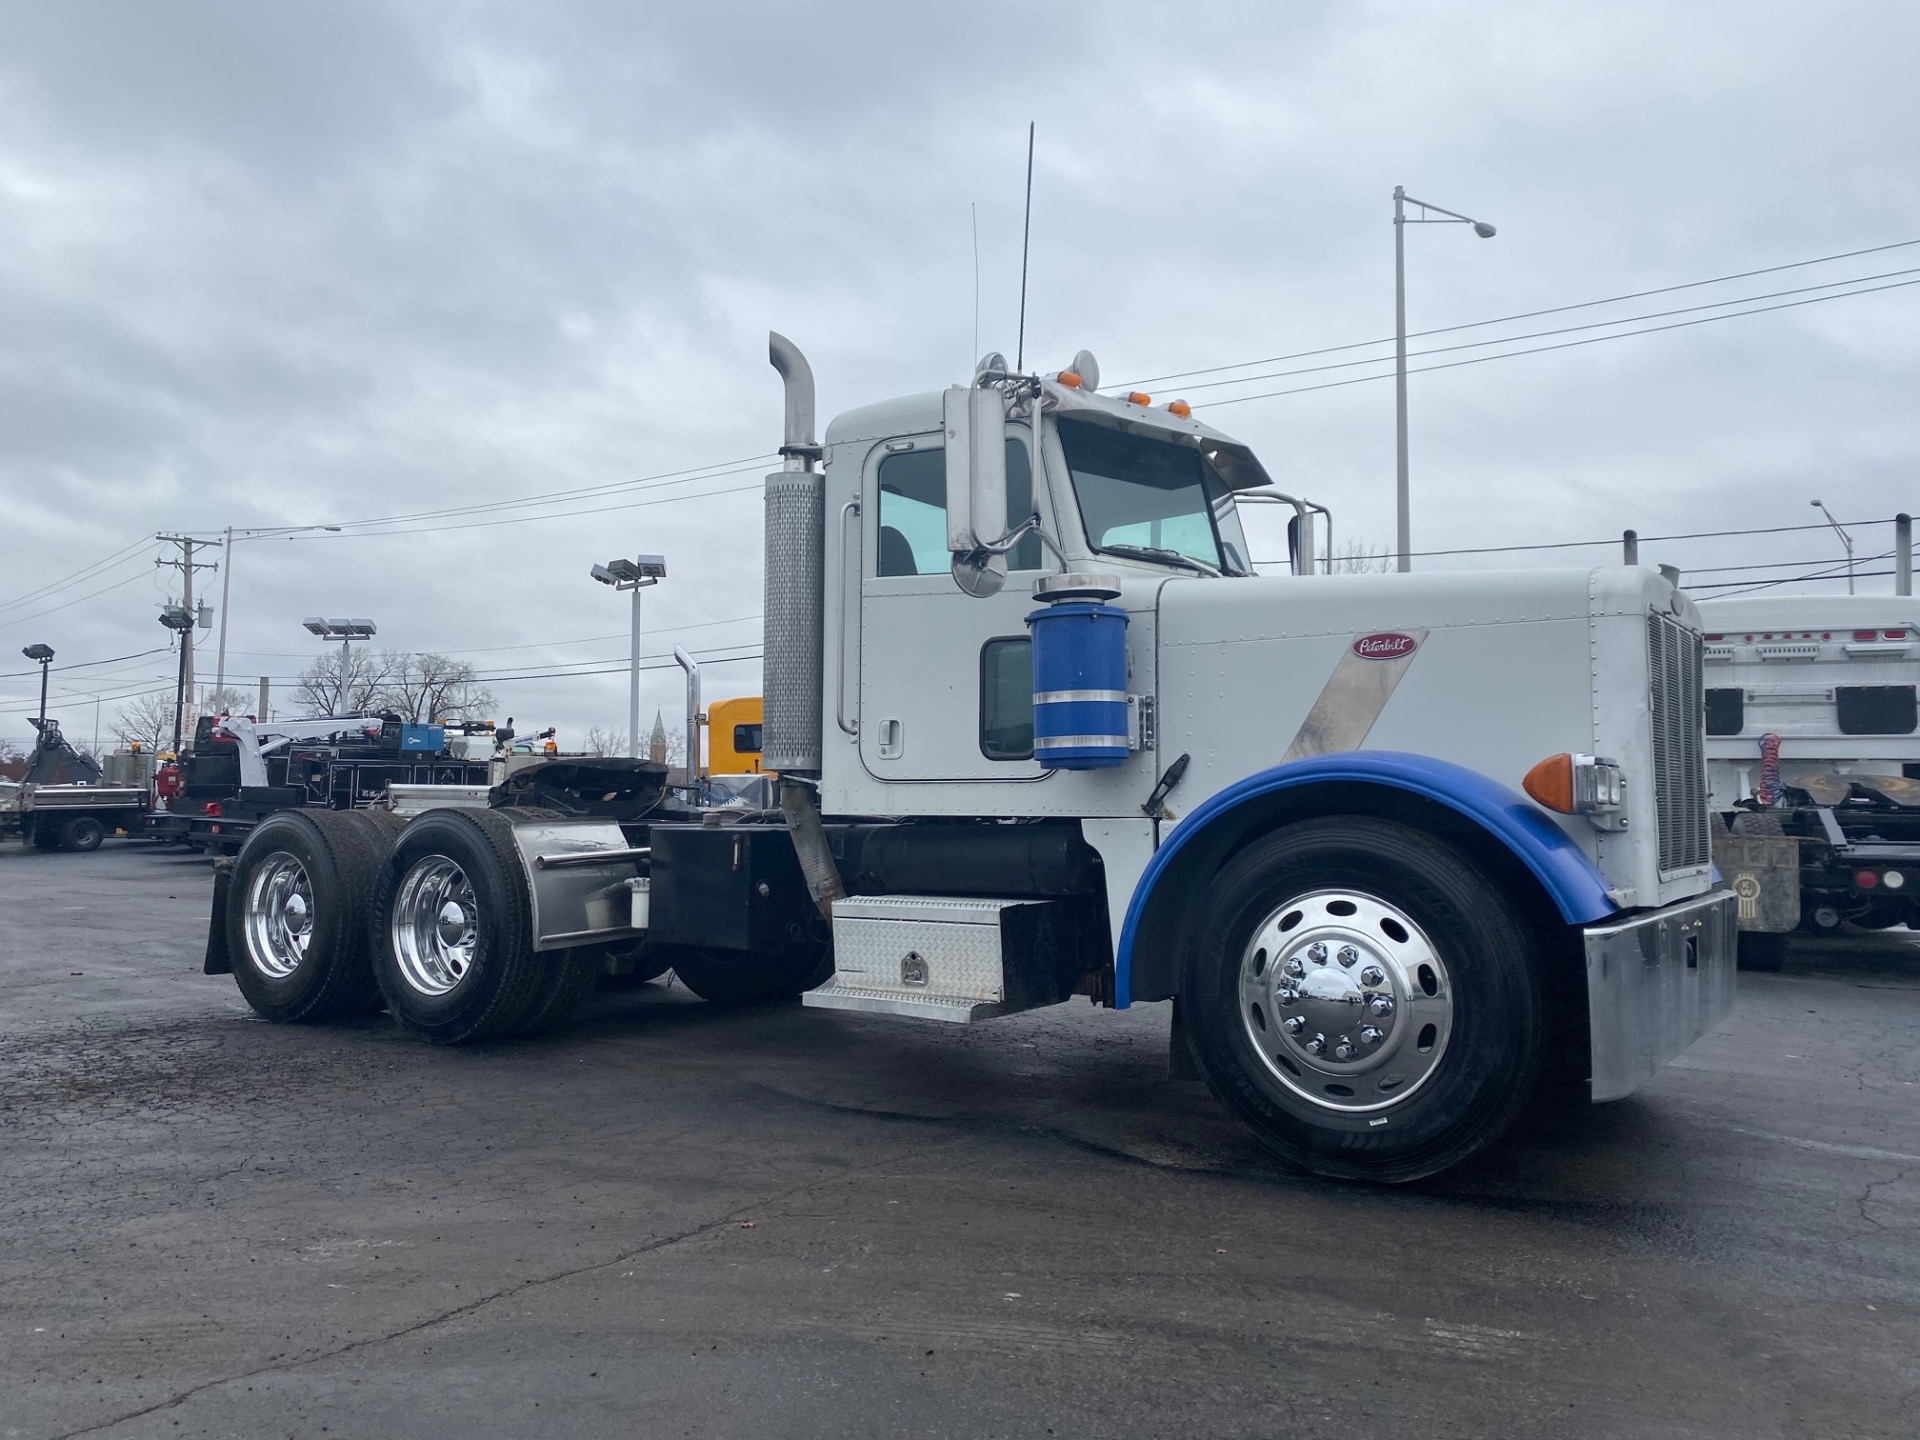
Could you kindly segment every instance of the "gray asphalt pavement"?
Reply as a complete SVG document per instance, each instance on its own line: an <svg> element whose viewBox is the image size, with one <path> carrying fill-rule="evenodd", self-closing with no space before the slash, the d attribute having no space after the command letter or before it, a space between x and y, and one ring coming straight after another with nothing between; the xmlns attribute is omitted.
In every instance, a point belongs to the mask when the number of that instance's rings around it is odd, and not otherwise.
<svg viewBox="0 0 1920 1440"><path fill-rule="evenodd" d="M1268 1159L1202 1092L1165 1083L1166 1006L1109 1014L1082 1003L966 1028L780 1008L727 1013L664 984L597 997L575 1027L538 1041L441 1052L403 1038L383 1016L321 1030L255 1020L228 979L199 975L211 874L197 856L116 844L88 857L0 849L0 1436L1276 1436L1913 1436L1920 1432L1920 953L1905 932L1798 947L1782 976L1743 976L1737 1016L1634 1098L1601 1108L1543 1101L1495 1151L1438 1180L1391 1191L1303 1178Z"/></svg>

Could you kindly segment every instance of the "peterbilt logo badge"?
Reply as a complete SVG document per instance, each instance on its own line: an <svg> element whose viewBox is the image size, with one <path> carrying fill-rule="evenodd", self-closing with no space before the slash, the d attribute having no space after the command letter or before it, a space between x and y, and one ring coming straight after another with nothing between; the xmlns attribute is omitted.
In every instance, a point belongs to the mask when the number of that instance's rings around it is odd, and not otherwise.
<svg viewBox="0 0 1920 1440"><path fill-rule="evenodd" d="M1417 648L1418 642L1414 637L1402 633L1384 632L1361 637L1352 642L1352 653L1361 658L1379 660L1389 660L1403 657L1410 654Z"/></svg>

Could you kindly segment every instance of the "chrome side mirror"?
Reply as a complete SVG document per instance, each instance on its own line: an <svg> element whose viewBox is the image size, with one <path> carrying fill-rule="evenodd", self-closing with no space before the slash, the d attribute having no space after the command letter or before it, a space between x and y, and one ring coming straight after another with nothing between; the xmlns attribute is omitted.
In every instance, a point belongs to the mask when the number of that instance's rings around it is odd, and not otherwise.
<svg viewBox="0 0 1920 1440"><path fill-rule="evenodd" d="M944 394L945 476L948 540L956 582L964 592L981 598L996 593L1004 583L1006 572L1005 556L983 553L1004 540L1007 529L1007 496L1005 450L1005 400L997 388L950 387Z"/></svg>

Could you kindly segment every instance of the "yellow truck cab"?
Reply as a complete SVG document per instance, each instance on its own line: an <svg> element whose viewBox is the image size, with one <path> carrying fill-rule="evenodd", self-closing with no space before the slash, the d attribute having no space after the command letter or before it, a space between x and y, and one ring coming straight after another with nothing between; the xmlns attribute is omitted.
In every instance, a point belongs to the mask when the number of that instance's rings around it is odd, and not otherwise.
<svg viewBox="0 0 1920 1440"><path fill-rule="evenodd" d="M761 696L752 696L713 701L707 711L709 755L708 773L712 775L737 774L757 774L762 772L762 726L763 704Z"/></svg>

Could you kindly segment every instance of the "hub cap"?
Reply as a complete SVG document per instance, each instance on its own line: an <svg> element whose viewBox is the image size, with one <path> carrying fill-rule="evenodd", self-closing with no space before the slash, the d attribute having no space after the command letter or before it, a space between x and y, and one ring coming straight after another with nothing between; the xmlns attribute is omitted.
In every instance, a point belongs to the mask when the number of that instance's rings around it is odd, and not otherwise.
<svg viewBox="0 0 1920 1440"><path fill-rule="evenodd" d="M274 852L255 870L246 894L245 937L248 957L259 971L275 980L289 977L305 959L312 935L314 906L310 881L301 862L289 852Z"/></svg>
<svg viewBox="0 0 1920 1440"><path fill-rule="evenodd" d="M1449 977L1438 952L1409 915L1382 899L1357 891L1325 889L1293 899L1262 921L1245 950L1240 969L1241 1018L1247 1037L1274 1081L1323 1110L1351 1113L1380 1111L1406 1100L1431 1076L1447 1048L1454 1011Z"/></svg>
<svg viewBox="0 0 1920 1440"><path fill-rule="evenodd" d="M477 906L473 889L460 867L446 856L430 855L416 862L403 877L390 918L390 939L402 978L413 989L428 997L447 994L464 978L472 963L478 932Z"/></svg>

